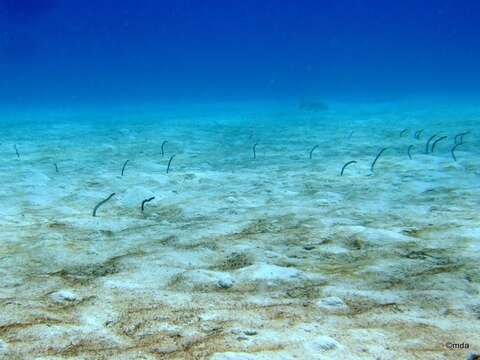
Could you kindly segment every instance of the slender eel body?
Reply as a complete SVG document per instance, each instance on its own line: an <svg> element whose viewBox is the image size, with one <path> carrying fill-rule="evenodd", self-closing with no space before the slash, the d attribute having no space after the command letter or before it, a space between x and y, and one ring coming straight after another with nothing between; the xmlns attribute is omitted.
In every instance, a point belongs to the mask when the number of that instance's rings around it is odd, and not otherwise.
<svg viewBox="0 0 480 360"><path fill-rule="evenodd" d="M455 155L455 151L458 146L462 145L462 143L457 143L459 144L456 144L452 147L451 152L452 157L455 162L457 161L457 159Z"/></svg>
<svg viewBox="0 0 480 360"><path fill-rule="evenodd" d="M469 134L469 131L461 133L460 133L455 136L454 140L455 144L462 144L463 142L463 136Z"/></svg>
<svg viewBox="0 0 480 360"><path fill-rule="evenodd" d="M316 145L311 149L311 150L309 154L309 158L312 159L313 154L314 150L318 148L320 146Z"/></svg>
<svg viewBox="0 0 480 360"><path fill-rule="evenodd" d="M141 204L141 211L143 214L144 210L145 203L149 202L155 199L155 197L149 197L151 198L144 199Z"/></svg>
<svg viewBox="0 0 480 360"><path fill-rule="evenodd" d="M343 174L346 168L347 167L352 164L354 164L358 162L356 161L350 161L346 163L345 163L342 168L341 171L340 176L343 176Z"/></svg>
<svg viewBox="0 0 480 360"><path fill-rule="evenodd" d="M58 163L54 163L55 169L57 174L59 171L57 164Z"/></svg>
<svg viewBox="0 0 480 360"><path fill-rule="evenodd" d="M407 128L405 129L403 129L400 133L400 137L404 137L402 136L409 131L408 130Z"/></svg>
<svg viewBox="0 0 480 360"><path fill-rule="evenodd" d="M430 142L438 135L436 134L435 134L431 136L428 140L426 144L425 153L426 154L430 153L429 152L429 150Z"/></svg>
<svg viewBox="0 0 480 360"><path fill-rule="evenodd" d="M96 215L96 213L99 207L104 204L112 198L115 194L116 193L112 193L105 199L100 202L94 207L92 215L94 218Z"/></svg>
<svg viewBox="0 0 480 360"><path fill-rule="evenodd" d="M256 148L258 144L256 143L255 143L252 148L253 154L253 158L255 161L256 157Z"/></svg>
<svg viewBox="0 0 480 360"><path fill-rule="evenodd" d="M447 137L448 136L443 136L434 141L434 144L433 142L431 151L433 154L436 144L441 141L446 139Z"/></svg>
<svg viewBox="0 0 480 360"><path fill-rule="evenodd" d="M169 160L168 163L166 171L167 175L168 174L170 169L171 163L173 159L175 156L176 155L172 155Z"/></svg>
<svg viewBox="0 0 480 360"><path fill-rule="evenodd" d="M17 157L18 158L20 158L20 155L17 147L16 144L14 146Z"/></svg>
<svg viewBox="0 0 480 360"><path fill-rule="evenodd" d="M124 174L125 168L127 164L129 161L130 160L126 160L124 164L123 165L121 172L121 176L125 175Z"/></svg>
<svg viewBox="0 0 480 360"><path fill-rule="evenodd" d="M458 139L461 138L461 137L462 136L460 132L459 134L455 135L454 139L454 143L456 144L460 144L459 143Z"/></svg>
<svg viewBox="0 0 480 360"><path fill-rule="evenodd" d="M407 150L407 153L410 160L412 160L411 151L414 146L415 145L410 145Z"/></svg>
<svg viewBox="0 0 480 360"><path fill-rule="evenodd" d="M374 160L371 165L371 172L373 172L374 171L374 167L377 161L384 151L388 149L386 148L382 148L379 152Z"/></svg>
<svg viewBox="0 0 480 360"><path fill-rule="evenodd" d="M164 147L166 143L167 145L168 141L167 142L166 140L162 142L161 149L161 154L163 158L164 155Z"/></svg>
<svg viewBox="0 0 480 360"><path fill-rule="evenodd" d="M414 136L416 139L420 139L421 134L423 133L424 129L419 129L421 130L417 130L414 135Z"/></svg>
<svg viewBox="0 0 480 360"><path fill-rule="evenodd" d="M471 132L468 131L463 133L462 133L460 137L460 143L463 143L463 137Z"/></svg>

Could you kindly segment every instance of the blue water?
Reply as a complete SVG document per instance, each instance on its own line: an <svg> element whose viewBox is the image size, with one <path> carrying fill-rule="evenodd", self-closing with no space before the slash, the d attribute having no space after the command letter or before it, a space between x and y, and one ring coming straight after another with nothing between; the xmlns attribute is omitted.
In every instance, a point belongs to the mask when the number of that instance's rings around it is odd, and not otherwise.
<svg viewBox="0 0 480 360"><path fill-rule="evenodd" d="M480 2L465 0L407 1L355 0L209 1L103 0L92 1L74 0L1 0L0 5L0 102L4 104L25 104L62 105L92 103L111 104L153 101L220 101L224 100L298 98L305 96L387 98L409 95L475 93L480 82Z"/></svg>

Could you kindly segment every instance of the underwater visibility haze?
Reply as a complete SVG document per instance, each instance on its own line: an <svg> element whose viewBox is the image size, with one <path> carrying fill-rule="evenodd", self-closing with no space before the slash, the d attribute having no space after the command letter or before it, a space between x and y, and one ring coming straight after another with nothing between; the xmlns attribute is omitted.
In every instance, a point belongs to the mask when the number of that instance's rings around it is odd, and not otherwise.
<svg viewBox="0 0 480 360"><path fill-rule="evenodd" d="M0 5L0 69L2 76L0 95L2 103L18 102L57 106L61 103L136 103L148 101L208 100L212 101L312 96L335 97L355 96L387 98L392 95L445 94L476 91L479 82L478 65L480 54L480 5L479 1L455 0L422 1L338 0L262 1L182 0L169 2L150 0L99 0L92 2L77 0L1 0Z"/></svg>
<svg viewBox="0 0 480 360"><path fill-rule="evenodd" d="M134 0L0 0L0 359L210 359L214 360L295 359L478 359L480 351L480 95L480 1L287 0L283 1L178 0L174 1Z"/></svg>

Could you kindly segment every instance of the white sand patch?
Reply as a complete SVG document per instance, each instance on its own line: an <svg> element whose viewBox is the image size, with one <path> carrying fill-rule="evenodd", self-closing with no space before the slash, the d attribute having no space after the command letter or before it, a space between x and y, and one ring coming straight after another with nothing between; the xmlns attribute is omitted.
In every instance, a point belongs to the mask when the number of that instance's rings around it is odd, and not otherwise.
<svg viewBox="0 0 480 360"><path fill-rule="evenodd" d="M329 103L330 111L306 114L295 102L272 104L220 104L215 108L198 105L168 108L122 109L115 113L93 109L58 114L30 112L15 114L15 126L0 135L0 357L7 359L96 359L261 359L364 359L391 358L410 359L466 358L468 354L443 348L446 341L468 341L472 347L479 343L480 248L478 122L480 108L473 104L411 100L383 103ZM435 133L449 136L432 153L425 154L426 140ZM470 130L454 161L450 153L455 134ZM370 172L372 161L382 146L388 148ZM112 193L117 194L98 208L96 217L91 216L95 206ZM357 161L340 176L342 165L351 160ZM141 213L141 201L154 196ZM418 140L412 135L421 128L426 129ZM20 160L15 155L13 143L20 149ZM170 171L166 173L167 162L174 155ZM406 151L413 144L411 161ZM161 143L168 140L161 157ZM255 161L251 152L257 142ZM312 159L308 153L316 144ZM128 160L123 176L122 165Z"/></svg>

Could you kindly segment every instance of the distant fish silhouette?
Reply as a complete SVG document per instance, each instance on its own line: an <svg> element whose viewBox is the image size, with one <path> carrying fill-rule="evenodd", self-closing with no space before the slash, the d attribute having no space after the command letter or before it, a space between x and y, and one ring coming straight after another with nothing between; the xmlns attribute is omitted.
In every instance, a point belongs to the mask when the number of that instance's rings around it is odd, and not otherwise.
<svg viewBox="0 0 480 360"><path fill-rule="evenodd" d="M328 110L328 105L320 101L307 101L303 98L300 102L299 107L300 110L309 111L316 111L314 112Z"/></svg>

